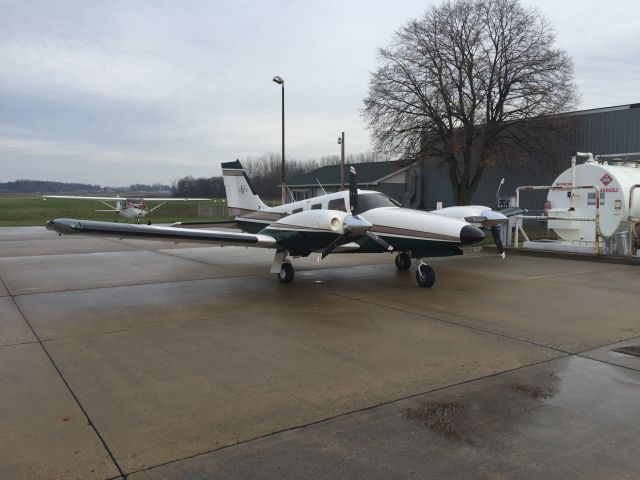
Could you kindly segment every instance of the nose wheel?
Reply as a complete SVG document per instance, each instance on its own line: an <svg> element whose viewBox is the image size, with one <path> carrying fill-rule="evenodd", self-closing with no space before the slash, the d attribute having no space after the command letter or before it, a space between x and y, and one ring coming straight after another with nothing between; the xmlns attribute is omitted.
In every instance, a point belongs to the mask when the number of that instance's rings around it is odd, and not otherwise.
<svg viewBox="0 0 640 480"><path fill-rule="evenodd" d="M421 262L418 266L416 273L416 280L419 286L428 288L432 286L435 282L435 273L432 267L428 265Z"/></svg>

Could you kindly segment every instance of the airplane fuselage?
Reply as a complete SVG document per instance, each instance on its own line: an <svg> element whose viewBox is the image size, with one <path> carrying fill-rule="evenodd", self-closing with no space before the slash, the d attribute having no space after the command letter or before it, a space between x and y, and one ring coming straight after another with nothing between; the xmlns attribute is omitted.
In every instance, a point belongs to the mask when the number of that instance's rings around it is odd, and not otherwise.
<svg viewBox="0 0 640 480"><path fill-rule="evenodd" d="M124 208L120 208L118 211L118 214L124 217L129 218L140 218L148 214L149 211L144 204L139 204L131 203L127 202Z"/></svg>
<svg viewBox="0 0 640 480"><path fill-rule="evenodd" d="M370 231L390 244L397 251L410 251L419 256L447 256L460 254L459 246L480 241L484 238L482 232L461 220L456 220L432 213L399 207L386 196L377 191L359 191L359 216L374 225ZM295 255L306 255L315 249L309 239L318 237L318 232L309 233L301 232L297 225L289 230L280 225L276 232L274 228L282 218L311 210L350 211L349 192L341 191L290 203L284 205L264 208L254 211L245 211L236 217L236 221L242 230L251 233L267 233L276 237ZM376 253L385 251L380 245L364 235L353 242L346 242L339 251L347 251L363 253ZM331 233L326 232L330 242Z"/></svg>

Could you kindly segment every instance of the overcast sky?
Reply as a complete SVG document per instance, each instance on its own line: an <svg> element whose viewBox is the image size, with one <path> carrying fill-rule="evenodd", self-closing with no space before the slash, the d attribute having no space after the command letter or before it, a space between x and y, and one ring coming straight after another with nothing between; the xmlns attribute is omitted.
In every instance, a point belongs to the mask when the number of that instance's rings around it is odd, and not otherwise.
<svg viewBox="0 0 640 480"><path fill-rule="evenodd" d="M432 2L415 0L263 1L256 0L112 1L0 0L0 182L23 178L116 185L170 181L186 175L209 176L220 174L220 162L281 151L280 88L270 80L277 74L285 79L287 157L302 159L338 154L337 136L345 130L347 154L370 150L368 134L359 115L371 71L376 68L376 48L388 45L394 32L411 18L419 17ZM555 26L558 44L574 58L582 109L640 102L640 3L636 0L587 1L528 0L524 3L537 7Z"/></svg>

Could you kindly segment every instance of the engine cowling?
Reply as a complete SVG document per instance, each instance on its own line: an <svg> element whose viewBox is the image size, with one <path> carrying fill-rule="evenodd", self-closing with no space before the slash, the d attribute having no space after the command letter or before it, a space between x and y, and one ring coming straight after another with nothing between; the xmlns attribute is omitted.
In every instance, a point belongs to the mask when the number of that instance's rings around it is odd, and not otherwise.
<svg viewBox="0 0 640 480"><path fill-rule="evenodd" d="M304 230L332 232L339 234L344 234L345 218L350 214L335 210L322 210L308 210L289 215L270 225L267 229L290 230L300 231Z"/></svg>

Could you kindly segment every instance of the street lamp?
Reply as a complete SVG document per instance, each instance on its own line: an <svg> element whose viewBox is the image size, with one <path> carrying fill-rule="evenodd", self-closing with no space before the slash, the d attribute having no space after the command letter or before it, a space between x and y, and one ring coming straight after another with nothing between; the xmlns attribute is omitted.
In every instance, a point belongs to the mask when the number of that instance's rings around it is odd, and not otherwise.
<svg viewBox="0 0 640 480"><path fill-rule="evenodd" d="M285 120L284 97L284 80L279 76L274 76L272 80L274 83L281 85L282 97L282 152L281 183L281 196L282 204L285 205Z"/></svg>
<svg viewBox="0 0 640 480"><path fill-rule="evenodd" d="M341 159L340 180L340 191L344 190L344 162L345 158L344 157L345 151L344 132L341 132L341 136L339 137L338 138L338 144L341 145Z"/></svg>

